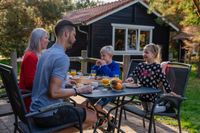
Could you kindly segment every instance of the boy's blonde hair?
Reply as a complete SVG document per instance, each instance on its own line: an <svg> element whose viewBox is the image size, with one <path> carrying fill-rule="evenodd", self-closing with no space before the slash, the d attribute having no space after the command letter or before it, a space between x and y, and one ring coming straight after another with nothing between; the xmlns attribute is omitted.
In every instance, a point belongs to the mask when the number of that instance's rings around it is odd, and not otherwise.
<svg viewBox="0 0 200 133"><path fill-rule="evenodd" d="M112 46L105 46L101 48L100 53L102 54L107 53L105 54L110 54L112 57L114 53L114 50Z"/></svg>
<svg viewBox="0 0 200 133"><path fill-rule="evenodd" d="M155 55L155 61L156 63L160 63L161 61L161 52L160 54L161 49L160 46L157 45L153 43L149 43L151 44L148 44L143 48L146 49L151 52Z"/></svg>

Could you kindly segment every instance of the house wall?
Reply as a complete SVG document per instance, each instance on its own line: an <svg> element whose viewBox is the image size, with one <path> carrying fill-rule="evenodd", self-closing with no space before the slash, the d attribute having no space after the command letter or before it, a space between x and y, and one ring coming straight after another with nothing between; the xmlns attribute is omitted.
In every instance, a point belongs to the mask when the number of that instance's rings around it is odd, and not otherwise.
<svg viewBox="0 0 200 133"><path fill-rule="evenodd" d="M147 9L144 7L139 3L137 3L120 11L113 14L93 23L90 26L90 45L89 56L95 57L99 58L100 56L99 52L101 48L102 47L106 45L112 45L112 28L111 23L124 24L140 25L153 26L155 27L153 31L153 43L159 44L162 48L162 52L163 60L168 60L168 53L169 39L170 27L166 25L160 25L155 22L157 16L156 16L152 14L147 14ZM117 59L121 60L121 59L119 55ZM140 55L139 58L143 58Z"/></svg>
<svg viewBox="0 0 200 133"><path fill-rule="evenodd" d="M88 45L87 35L78 31L78 29L76 29L76 41L70 49L66 50L66 54L71 57L76 56L81 56L81 50L86 50ZM80 68L81 64L78 62L71 62L70 65L70 70L71 68L75 69L80 70ZM87 33L89 29L88 26L81 26L80 29L84 31L87 31Z"/></svg>

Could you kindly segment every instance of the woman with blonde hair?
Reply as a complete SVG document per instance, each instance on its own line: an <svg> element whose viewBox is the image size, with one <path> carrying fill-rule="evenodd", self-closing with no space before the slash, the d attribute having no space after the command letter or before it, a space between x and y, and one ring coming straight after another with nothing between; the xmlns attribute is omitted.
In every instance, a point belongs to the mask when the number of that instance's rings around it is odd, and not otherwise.
<svg viewBox="0 0 200 133"><path fill-rule="evenodd" d="M45 29L41 28L35 28L31 33L29 40L28 47L27 47L23 56L23 59L21 64L20 77L19 85L20 89L25 90L32 91L33 81L35 76L36 68L38 60L38 59L42 53L42 50L46 49L49 41L48 39L49 37L48 33ZM31 103L31 98L26 98L25 101L26 108L29 113L30 110L29 108Z"/></svg>

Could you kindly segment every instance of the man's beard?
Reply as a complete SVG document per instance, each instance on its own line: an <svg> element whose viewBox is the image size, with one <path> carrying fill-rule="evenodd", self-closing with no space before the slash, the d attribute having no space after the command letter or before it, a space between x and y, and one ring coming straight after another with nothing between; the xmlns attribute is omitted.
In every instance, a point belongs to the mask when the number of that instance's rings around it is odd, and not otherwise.
<svg viewBox="0 0 200 133"><path fill-rule="evenodd" d="M72 47L74 43L75 42L72 42L69 38L68 43L68 49L72 48Z"/></svg>

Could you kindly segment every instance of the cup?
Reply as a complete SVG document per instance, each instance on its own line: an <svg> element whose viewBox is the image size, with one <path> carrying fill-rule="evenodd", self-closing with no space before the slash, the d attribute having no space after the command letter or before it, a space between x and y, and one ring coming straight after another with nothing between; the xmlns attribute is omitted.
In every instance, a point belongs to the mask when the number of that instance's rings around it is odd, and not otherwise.
<svg viewBox="0 0 200 133"><path fill-rule="evenodd" d="M117 74L115 74L114 77L115 79L119 79L119 75Z"/></svg>
<svg viewBox="0 0 200 133"><path fill-rule="evenodd" d="M76 69L71 69L70 73L72 76L76 76L76 73L77 75Z"/></svg>
<svg viewBox="0 0 200 133"><path fill-rule="evenodd" d="M91 74L92 78L95 78L96 74L96 70L91 70Z"/></svg>
<svg viewBox="0 0 200 133"><path fill-rule="evenodd" d="M111 80L107 77L103 77L102 82L103 85L108 86L110 81Z"/></svg>

